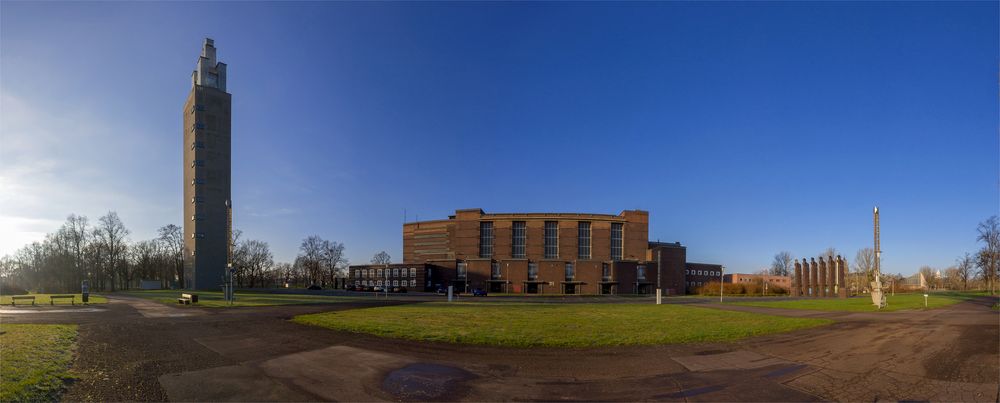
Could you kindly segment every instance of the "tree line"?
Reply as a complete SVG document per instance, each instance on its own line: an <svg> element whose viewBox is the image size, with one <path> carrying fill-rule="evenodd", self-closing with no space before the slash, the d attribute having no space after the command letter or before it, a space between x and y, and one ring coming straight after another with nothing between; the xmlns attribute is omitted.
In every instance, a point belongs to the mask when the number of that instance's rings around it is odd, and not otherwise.
<svg viewBox="0 0 1000 403"><path fill-rule="evenodd" d="M0 293L7 295L30 292L79 292L82 281L87 280L92 291L112 291L139 288L141 280L159 282L160 288L184 288L184 244L183 229L171 223L159 228L155 238L136 241L130 239L131 232L113 210L92 223L86 216L71 214L63 225L40 241L33 242L0 259ZM232 239L234 280L238 288L327 286L339 278L346 277L348 264L343 243L326 240L317 235L308 236L301 243L298 254L293 262L275 262L269 244L265 241L245 238L241 230L234 230ZM386 255L377 257L388 259Z"/></svg>
<svg viewBox="0 0 1000 403"><path fill-rule="evenodd" d="M997 291L997 281L1000 276L1000 219L995 215L978 224L976 231L976 241L982 245L975 253L967 252L957 258L954 264L944 269L939 276L939 271L929 266L923 266L917 271L925 277L928 288L959 290L988 290L995 295ZM854 258L853 265L849 265L848 286L855 287L858 291L866 289L874 279L875 255L873 248L868 247L857 251ZM793 275L795 257L790 252L782 251L775 255L769 269L765 274L787 276ZM901 274L882 273L882 284L900 283L906 277ZM837 249L829 248L818 256L837 256Z"/></svg>

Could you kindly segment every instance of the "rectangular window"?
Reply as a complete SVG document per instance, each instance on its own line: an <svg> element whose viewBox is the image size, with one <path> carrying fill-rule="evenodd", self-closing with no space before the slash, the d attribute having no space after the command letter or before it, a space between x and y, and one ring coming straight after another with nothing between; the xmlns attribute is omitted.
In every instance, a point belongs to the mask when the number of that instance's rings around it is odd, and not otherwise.
<svg viewBox="0 0 1000 403"><path fill-rule="evenodd" d="M392 280L392 285L395 286L399 286L399 280Z"/></svg>
<svg viewBox="0 0 1000 403"><path fill-rule="evenodd" d="M383 269L377 269L377 277L383 277Z"/></svg>
<svg viewBox="0 0 1000 403"><path fill-rule="evenodd" d="M201 239L205 238L205 235L206 234L198 232L200 233L194 233L192 234L192 238Z"/></svg>
<svg viewBox="0 0 1000 403"><path fill-rule="evenodd" d="M611 277L610 265L607 263L602 263L602 278L608 281Z"/></svg>
<svg viewBox="0 0 1000 403"><path fill-rule="evenodd" d="M193 160L191 166L193 168L197 166L198 167L204 167L205 165L204 160Z"/></svg>
<svg viewBox="0 0 1000 403"><path fill-rule="evenodd" d="M416 278L416 268L410 268L410 277Z"/></svg>
<svg viewBox="0 0 1000 403"><path fill-rule="evenodd" d="M591 222L578 222L578 259L591 259Z"/></svg>
<svg viewBox="0 0 1000 403"><path fill-rule="evenodd" d="M612 223L611 232L611 258L614 262L622 259L623 239L623 223Z"/></svg>
<svg viewBox="0 0 1000 403"><path fill-rule="evenodd" d="M457 274L457 277L462 279L466 278L467 272L466 262L459 262L458 261L456 270Z"/></svg>
<svg viewBox="0 0 1000 403"><path fill-rule="evenodd" d="M645 280L646 278L646 267L643 265L638 265L637 268L637 279L641 280Z"/></svg>
<svg viewBox="0 0 1000 403"><path fill-rule="evenodd" d="M204 198L200 196L197 196L192 198L192 204L198 203L202 203L204 202Z"/></svg>
<svg viewBox="0 0 1000 403"><path fill-rule="evenodd" d="M566 263L565 266L565 277L567 281L572 281L575 276L575 268L573 263Z"/></svg>
<svg viewBox="0 0 1000 403"><path fill-rule="evenodd" d="M410 287L415 287L416 285L416 281L415 279L411 279L410 282Z"/></svg>
<svg viewBox="0 0 1000 403"><path fill-rule="evenodd" d="M523 221L514 221L512 224L512 258L525 258L526 230L526 223Z"/></svg>
<svg viewBox="0 0 1000 403"><path fill-rule="evenodd" d="M194 113L196 111L205 111L206 109L205 105L199 104L195 104L192 109L192 113Z"/></svg>
<svg viewBox="0 0 1000 403"><path fill-rule="evenodd" d="M392 269L392 276L395 277L399 277L399 268L396 268Z"/></svg>
<svg viewBox="0 0 1000 403"><path fill-rule="evenodd" d="M544 258L549 259L553 259L558 258L558 223L554 221L546 221L544 224Z"/></svg>
<svg viewBox="0 0 1000 403"><path fill-rule="evenodd" d="M491 265L491 277L494 279L499 279L503 276L502 275L499 263L494 261Z"/></svg>
<svg viewBox="0 0 1000 403"><path fill-rule="evenodd" d="M481 258L488 258L492 257L493 249L493 222L485 221L480 222L480 233L479 256Z"/></svg>
<svg viewBox="0 0 1000 403"><path fill-rule="evenodd" d="M538 268L537 263L533 262L529 262L528 265L528 279L531 280L536 280L538 275Z"/></svg>

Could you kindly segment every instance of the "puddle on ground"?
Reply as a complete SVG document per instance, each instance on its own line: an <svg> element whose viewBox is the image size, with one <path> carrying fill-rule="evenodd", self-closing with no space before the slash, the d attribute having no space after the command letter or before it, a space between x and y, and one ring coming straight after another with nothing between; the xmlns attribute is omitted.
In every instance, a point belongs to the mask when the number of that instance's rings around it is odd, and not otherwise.
<svg viewBox="0 0 1000 403"><path fill-rule="evenodd" d="M443 401L456 400L464 395L469 390L464 382L476 378L474 374L459 368L435 364L421 363L414 363L390 372L384 379L381 386L382 390L391 394L401 401Z"/></svg>

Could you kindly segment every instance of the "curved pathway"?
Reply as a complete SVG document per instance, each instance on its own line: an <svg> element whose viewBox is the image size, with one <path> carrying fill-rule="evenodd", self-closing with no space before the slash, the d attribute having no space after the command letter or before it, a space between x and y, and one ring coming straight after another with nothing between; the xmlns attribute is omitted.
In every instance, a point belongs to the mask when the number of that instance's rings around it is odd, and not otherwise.
<svg viewBox="0 0 1000 403"><path fill-rule="evenodd" d="M876 313L819 312L707 304L699 306L793 316L829 317L837 322L829 326L726 343L585 349L516 349L415 342L344 333L291 323L287 319L298 314L401 303L381 300L319 305L224 309L167 306L141 299L112 296L106 305L93 305L89 311L35 309L31 314L0 312L3 323L80 323L80 341L74 369L82 376L63 397L68 400L281 401L347 400L356 401L418 400L598 400L735 401L890 400L997 401L1000 375L1000 312L989 309L993 299L985 298L935 310Z"/></svg>

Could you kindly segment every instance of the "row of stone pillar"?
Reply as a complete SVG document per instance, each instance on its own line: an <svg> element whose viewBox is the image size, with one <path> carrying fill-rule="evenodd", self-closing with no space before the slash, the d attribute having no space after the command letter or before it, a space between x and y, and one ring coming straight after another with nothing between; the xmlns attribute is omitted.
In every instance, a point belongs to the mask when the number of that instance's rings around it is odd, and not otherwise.
<svg viewBox="0 0 1000 403"><path fill-rule="evenodd" d="M828 256L826 260L821 256L818 263L814 257L808 261L804 258L800 261L796 260L794 266L794 275L790 292L792 296L824 297L834 297L847 298L846 278L847 268L847 261L840 256Z"/></svg>

